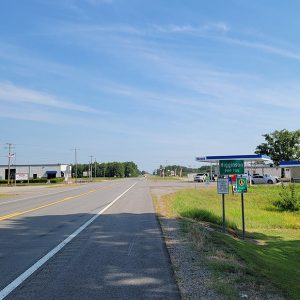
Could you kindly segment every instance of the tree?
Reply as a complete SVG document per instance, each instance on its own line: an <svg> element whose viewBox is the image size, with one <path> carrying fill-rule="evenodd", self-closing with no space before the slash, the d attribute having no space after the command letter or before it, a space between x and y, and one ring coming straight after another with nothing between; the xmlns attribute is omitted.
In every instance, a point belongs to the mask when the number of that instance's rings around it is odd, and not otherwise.
<svg viewBox="0 0 300 300"><path fill-rule="evenodd" d="M139 175L139 171L137 165L133 162L126 162L124 163L125 171L125 177L137 177Z"/></svg>
<svg viewBox="0 0 300 300"><path fill-rule="evenodd" d="M280 161L287 161L296 160L300 159L300 130L290 131L284 129L279 131L277 130L271 133L267 134L263 134L264 139L265 137L265 142L257 146L255 153L258 154L268 155L273 161L275 165L279 165ZM284 174L282 171L282 177Z"/></svg>

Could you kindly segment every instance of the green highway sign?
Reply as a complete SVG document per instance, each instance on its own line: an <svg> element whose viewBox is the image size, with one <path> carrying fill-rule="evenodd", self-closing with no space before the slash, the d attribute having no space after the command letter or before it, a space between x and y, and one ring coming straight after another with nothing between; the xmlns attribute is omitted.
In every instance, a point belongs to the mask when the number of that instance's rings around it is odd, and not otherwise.
<svg viewBox="0 0 300 300"><path fill-rule="evenodd" d="M240 174L244 174L244 161L242 160L220 160L219 163L220 171L220 175L225 175Z"/></svg>
<svg viewBox="0 0 300 300"><path fill-rule="evenodd" d="M236 192L241 193L246 193L247 191L247 178L243 177L238 177L236 181Z"/></svg>

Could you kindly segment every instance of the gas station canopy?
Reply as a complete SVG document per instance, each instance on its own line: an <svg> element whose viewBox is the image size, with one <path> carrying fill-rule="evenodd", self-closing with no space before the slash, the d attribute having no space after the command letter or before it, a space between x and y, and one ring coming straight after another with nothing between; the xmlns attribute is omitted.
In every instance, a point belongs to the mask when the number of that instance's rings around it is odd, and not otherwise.
<svg viewBox="0 0 300 300"><path fill-rule="evenodd" d="M204 162L217 163L221 160L240 160L256 162L272 162L271 158L270 157L265 155L260 155L254 154L252 155L239 155L219 156L210 156L196 157L196 161L200 162Z"/></svg>
<svg viewBox="0 0 300 300"><path fill-rule="evenodd" d="M280 163L280 167L283 168L296 167L300 167L300 161L281 161Z"/></svg>

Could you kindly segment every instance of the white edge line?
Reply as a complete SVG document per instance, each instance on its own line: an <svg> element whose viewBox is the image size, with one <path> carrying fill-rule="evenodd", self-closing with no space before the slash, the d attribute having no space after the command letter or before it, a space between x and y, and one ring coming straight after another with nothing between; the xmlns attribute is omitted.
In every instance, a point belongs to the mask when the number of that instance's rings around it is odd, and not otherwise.
<svg viewBox="0 0 300 300"><path fill-rule="evenodd" d="M75 231L63 241L53 249L40 259L28 269L3 289L0 292L0 300L4 299L7 296L22 283L57 253L66 245L80 233L88 226L97 218L102 214L116 202L132 188L139 182L136 182L111 202L94 216L85 223Z"/></svg>

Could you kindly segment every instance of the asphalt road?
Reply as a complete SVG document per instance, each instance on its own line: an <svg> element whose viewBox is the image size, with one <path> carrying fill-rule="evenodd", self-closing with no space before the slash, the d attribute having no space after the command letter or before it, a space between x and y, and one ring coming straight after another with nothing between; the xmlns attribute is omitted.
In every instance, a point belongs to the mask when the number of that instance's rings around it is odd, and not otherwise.
<svg viewBox="0 0 300 300"><path fill-rule="evenodd" d="M45 189L24 197L19 196L0 199L0 299L8 293L7 299L162 299L181 299L174 279L169 260L155 215L147 181L139 179L129 179L89 184L73 188L61 189ZM67 244L62 246L67 239Z"/></svg>

